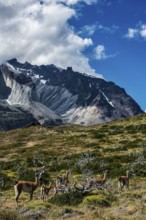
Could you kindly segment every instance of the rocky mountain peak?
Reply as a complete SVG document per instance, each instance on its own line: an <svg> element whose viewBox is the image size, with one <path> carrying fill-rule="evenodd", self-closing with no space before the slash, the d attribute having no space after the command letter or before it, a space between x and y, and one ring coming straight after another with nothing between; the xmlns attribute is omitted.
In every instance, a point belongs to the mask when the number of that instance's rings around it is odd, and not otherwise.
<svg viewBox="0 0 146 220"><path fill-rule="evenodd" d="M112 82L108 82L103 79L94 77L74 71L71 66L66 69L62 69L52 64L48 65L40 65L42 66L32 65L27 62L23 63L19 63L15 58L8 61L4 64L0 66L0 70L1 78L3 78L3 88L5 85L5 92L7 95L3 94L0 88L0 97L8 97L7 102L12 105L18 105L22 108L24 108L31 113L36 121L41 124L46 126L53 124L68 123L88 125L105 122L120 118L127 117L143 113L140 107L126 92L123 88L121 88Z"/></svg>

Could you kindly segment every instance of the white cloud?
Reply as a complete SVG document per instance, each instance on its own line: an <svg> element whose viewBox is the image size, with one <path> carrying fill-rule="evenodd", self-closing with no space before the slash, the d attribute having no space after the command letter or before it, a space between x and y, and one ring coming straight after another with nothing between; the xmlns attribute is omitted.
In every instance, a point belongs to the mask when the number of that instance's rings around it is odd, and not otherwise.
<svg viewBox="0 0 146 220"><path fill-rule="evenodd" d="M143 37L145 40L146 38L146 24L145 24L141 26L140 34L142 38Z"/></svg>
<svg viewBox="0 0 146 220"><path fill-rule="evenodd" d="M100 32L99 31L103 33L107 33L112 34L116 32L119 28L119 26L113 25L108 27L101 24L97 22L96 23L88 25L84 25L80 31L79 33L81 36L85 34L89 36L92 36L95 32L96 31Z"/></svg>
<svg viewBox="0 0 146 220"><path fill-rule="evenodd" d="M130 28L128 29L128 33L126 35L127 38L131 39L135 38L140 37L145 40L146 38L146 24L143 24L139 25L135 28Z"/></svg>
<svg viewBox="0 0 146 220"><path fill-rule="evenodd" d="M89 36L93 35L97 28L97 25L95 24L91 24L93 25L85 25L81 30L79 33L80 34L88 34Z"/></svg>
<svg viewBox="0 0 146 220"><path fill-rule="evenodd" d="M76 3L80 2L84 2L89 5L97 2L97 0L61 0L63 1L59 0L62 2L67 4L68 5L78 4Z"/></svg>
<svg viewBox="0 0 146 220"><path fill-rule="evenodd" d="M101 24L98 24L97 26L97 30L101 30L100 31L112 34L118 30L119 28L119 26L113 25L108 27Z"/></svg>
<svg viewBox="0 0 146 220"><path fill-rule="evenodd" d="M16 57L19 61L23 62L27 61L33 64L48 64L52 63L65 69L68 66L72 66L74 70L97 76L94 69L89 65L89 59L83 55L82 51L87 47L92 45L92 38L83 38L79 36L74 32L73 28L69 26L68 21L71 17L76 15L76 10L68 6L82 1L88 4L92 4L98 0L47 0L43 1L25 0L0 0L0 27L1 31L0 38L1 45L0 54L0 62ZM66 5L61 3L61 2L66 3Z"/></svg>
<svg viewBox="0 0 146 220"><path fill-rule="evenodd" d="M128 32L126 36L128 38L133 38L138 34L138 30L136 29L130 28L129 27Z"/></svg>
<svg viewBox="0 0 146 220"><path fill-rule="evenodd" d="M107 55L106 57L105 51L105 47L102 45L98 45L95 49L95 58L98 60L106 59Z"/></svg>
<svg viewBox="0 0 146 220"><path fill-rule="evenodd" d="M103 60L108 58L112 58L118 55L118 53L112 54L108 55L110 54L106 54L106 50L104 45L98 45L95 49L95 59L99 60Z"/></svg>

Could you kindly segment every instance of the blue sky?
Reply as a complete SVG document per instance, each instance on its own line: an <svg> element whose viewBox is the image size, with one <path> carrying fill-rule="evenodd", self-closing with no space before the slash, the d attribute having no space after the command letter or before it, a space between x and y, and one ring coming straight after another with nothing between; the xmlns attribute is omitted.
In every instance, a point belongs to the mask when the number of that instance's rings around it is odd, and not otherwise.
<svg viewBox="0 0 146 220"><path fill-rule="evenodd" d="M146 109L146 0L109 0L96 3L98 4L88 5L84 4L84 7L80 7L80 16L77 18L73 18L69 21L75 28L77 32L79 32L82 37L89 37L94 41L92 47L86 48L84 52L89 58L90 65L95 68L97 72L102 74L106 80L114 82L125 89L129 95L130 95L136 100L143 110ZM101 49L103 53L101 56L95 57L93 50L97 45L102 45ZM141 33L143 29L143 36Z"/></svg>
<svg viewBox="0 0 146 220"><path fill-rule="evenodd" d="M146 0L20 0L0 0L0 63L15 57L21 62L27 61L33 64L41 65L42 64L54 64L60 67L65 68L72 66L73 70L103 78L108 81L112 81L121 87L125 89L128 94L133 97L144 111L146 108L146 100L145 96L146 92L146 64L145 60L146 54Z"/></svg>

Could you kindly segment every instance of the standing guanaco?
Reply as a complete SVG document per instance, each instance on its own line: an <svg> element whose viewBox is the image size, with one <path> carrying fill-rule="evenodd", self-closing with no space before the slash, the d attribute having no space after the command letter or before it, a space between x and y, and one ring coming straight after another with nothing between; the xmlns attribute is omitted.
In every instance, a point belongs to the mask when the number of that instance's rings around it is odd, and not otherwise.
<svg viewBox="0 0 146 220"><path fill-rule="evenodd" d="M41 200L42 198L44 202L49 193L52 187L52 183L50 181L50 185L48 186L43 185L41 188Z"/></svg>
<svg viewBox="0 0 146 220"><path fill-rule="evenodd" d="M18 200L20 195L22 192L26 192L30 194L30 200L32 200L33 194L34 191L36 190L40 183L41 174L37 174L39 173L35 174L35 182L27 181L16 181L14 186L15 194L16 203L18 204Z"/></svg>
<svg viewBox="0 0 146 220"><path fill-rule="evenodd" d="M109 171L104 171L104 175L103 178L97 178L89 181L89 187L95 186L98 185L103 186L105 183L107 179L107 172Z"/></svg>
<svg viewBox="0 0 146 220"><path fill-rule="evenodd" d="M129 189L129 171L127 169L126 173L126 176L120 176L118 179L118 185L121 190L125 187L128 189Z"/></svg>

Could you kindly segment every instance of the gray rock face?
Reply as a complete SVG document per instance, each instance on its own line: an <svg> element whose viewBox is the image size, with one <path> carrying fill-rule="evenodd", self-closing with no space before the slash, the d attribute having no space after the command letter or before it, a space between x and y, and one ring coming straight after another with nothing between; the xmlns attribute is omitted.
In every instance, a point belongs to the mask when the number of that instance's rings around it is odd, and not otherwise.
<svg viewBox="0 0 146 220"><path fill-rule="evenodd" d="M7 99L11 92L11 89L8 87L7 87L2 73L0 71L0 98L1 100L6 99Z"/></svg>
<svg viewBox="0 0 146 220"><path fill-rule="evenodd" d="M27 62L23 64L18 62L15 58L0 66L1 73L0 74L0 82L3 88L4 89L0 89L0 99L2 100L7 99L7 101L11 107L17 105L31 114L38 123L46 126L59 124L63 122L68 123L88 125L110 121L116 119L127 117L143 113L143 112L137 103L126 93L124 89L116 85L112 82L108 82L102 79L75 72L70 67L64 70L52 65L33 66Z"/></svg>
<svg viewBox="0 0 146 220"><path fill-rule="evenodd" d="M15 122L16 115L18 114L17 123L15 123L16 127L14 126L14 122L12 127L13 128L22 127L28 124L29 124L34 123L38 123L45 126L56 125L61 124L62 122L61 117L59 116L54 112L39 102L38 97L37 99L36 88L35 84L32 80L31 77L25 75L13 68L13 66L12 66L8 64L4 65L1 65L0 70L1 70L0 74L3 78L5 83L5 87L8 88L9 94L10 95L4 96L8 98L5 100L5 104L8 108L8 111L6 115L7 116L9 116L9 113L12 109L13 113L13 117ZM7 121L12 121L12 117L7 117ZM3 109L1 112L2 119L4 114L5 117L5 115ZM4 128L4 124L1 120L2 125L2 129ZM0 104L2 108L4 107L1 102ZM21 117L19 114L22 112ZM29 119L29 123L28 123L28 119ZM20 120L20 124L19 126L19 122Z"/></svg>
<svg viewBox="0 0 146 220"><path fill-rule="evenodd" d="M5 102L0 101L0 131L9 130L17 128L19 128L34 124L38 124L37 120L34 119L33 115L20 107L16 106L11 106Z"/></svg>

